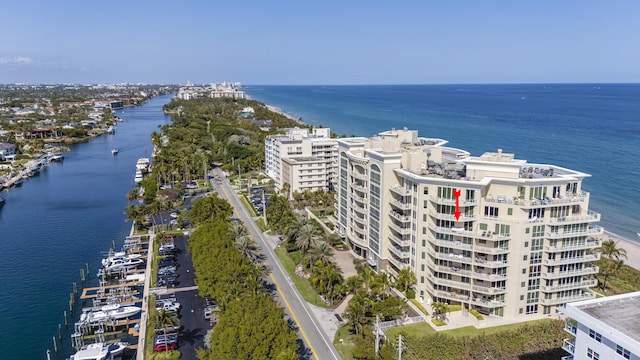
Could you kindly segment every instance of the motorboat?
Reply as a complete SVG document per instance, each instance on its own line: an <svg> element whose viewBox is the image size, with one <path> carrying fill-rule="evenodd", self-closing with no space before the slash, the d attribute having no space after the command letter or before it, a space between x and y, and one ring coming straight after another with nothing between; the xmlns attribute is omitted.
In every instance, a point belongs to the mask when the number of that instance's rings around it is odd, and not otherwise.
<svg viewBox="0 0 640 360"><path fill-rule="evenodd" d="M70 360L105 360L110 359L123 353L125 349L129 344L125 342L117 342L109 344L99 342L97 343L90 344L83 347L73 355L71 355Z"/></svg>
<svg viewBox="0 0 640 360"><path fill-rule="evenodd" d="M118 154L119 150L119 149L114 147L111 151L112 155L114 155Z"/></svg>
<svg viewBox="0 0 640 360"><path fill-rule="evenodd" d="M125 270L130 270L136 268L144 263L144 261L142 258L128 257L116 257L118 258L113 258L108 261L103 267L106 272L115 272Z"/></svg>
<svg viewBox="0 0 640 360"><path fill-rule="evenodd" d="M143 179L143 175L142 171L138 170L137 169L134 178L134 182L137 184L141 183Z"/></svg>
<svg viewBox="0 0 640 360"><path fill-rule="evenodd" d="M138 170L142 173L144 173L148 171L150 163L150 159L148 158L139 158L136 164L136 170Z"/></svg>
<svg viewBox="0 0 640 360"><path fill-rule="evenodd" d="M108 266L113 260L118 259L139 259L143 256L140 254L127 254L126 252L122 251L120 252L110 252L108 257L102 259L101 264L104 266Z"/></svg>
<svg viewBox="0 0 640 360"><path fill-rule="evenodd" d="M80 318L80 322L89 323L96 323L103 322L109 320L115 320L127 318L135 315L141 311L141 307L131 306L122 306L118 304L103 305L99 310L92 311L88 311L83 313Z"/></svg>
<svg viewBox="0 0 640 360"><path fill-rule="evenodd" d="M50 160L51 161L55 162L59 162L63 160L64 159L64 155L61 153L55 153L51 155Z"/></svg>
<svg viewBox="0 0 640 360"><path fill-rule="evenodd" d="M115 132L115 127L113 126L109 126L107 129L107 133L110 134L114 134Z"/></svg>

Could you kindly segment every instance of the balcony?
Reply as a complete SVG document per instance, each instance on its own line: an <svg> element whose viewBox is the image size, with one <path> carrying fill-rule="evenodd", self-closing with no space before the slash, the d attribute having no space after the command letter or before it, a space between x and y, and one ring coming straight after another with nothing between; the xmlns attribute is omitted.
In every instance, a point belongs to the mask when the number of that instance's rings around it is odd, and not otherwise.
<svg viewBox="0 0 640 360"><path fill-rule="evenodd" d="M399 201L395 199L392 199L388 202L390 202L390 204L402 210L409 210L411 206L411 204L412 203L408 202L407 203Z"/></svg>
<svg viewBox="0 0 640 360"><path fill-rule="evenodd" d="M491 247L481 246L477 245L474 250L479 253L489 254L496 255L501 254L505 254L509 253L509 251L508 247Z"/></svg>
<svg viewBox="0 0 640 360"><path fill-rule="evenodd" d="M540 299L540 302L544 305L555 305L584 300L596 298L596 292L586 291L579 295L563 297L548 299Z"/></svg>
<svg viewBox="0 0 640 360"><path fill-rule="evenodd" d="M587 279L589 280L578 281L580 282L567 283L559 285L549 286L541 285L540 287L541 291L546 292L552 292L568 290L574 289L587 288L595 287L599 282L595 279Z"/></svg>
<svg viewBox="0 0 640 360"><path fill-rule="evenodd" d="M508 261L506 260L488 260L478 257L475 258L475 263L483 267L495 268L499 268L508 266Z"/></svg>
<svg viewBox="0 0 640 360"><path fill-rule="evenodd" d="M429 275L428 278L434 285L446 286L455 288L459 290L466 290L466 291L470 290L471 286L469 283L466 283L458 281L439 278Z"/></svg>
<svg viewBox="0 0 640 360"><path fill-rule="evenodd" d="M437 271L442 273L446 273L463 276L472 276L472 272L468 270L463 270L459 267L453 266L448 266L432 265L430 267Z"/></svg>
<svg viewBox="0 0 640 360"><path fill-rule="evenodd" d="M571 338L569 339L564 339L562 347L563 351L564 350L572 355L576 354L575 353L575 338ZM573 358L573 357L574 356L570 357Z"/></svg>
<svg viewBox="0 0 640 360"><path fill-rule="evenodd" d="M411 194L411 190L405 188L399 185L394 185L396 186L391 186L389 189L393 192L394 192L402 196L410 196Z"/></svg>
<svg viewBox="0 0 640 360"><path fill-rule="evenodd" d="M362 225L362 227L366 226L367 222L365 217L357 216L351 216L350 218L355 222L361 225Z"/></svg>
<svg viewBox="0 0 640 360"><path fill-rule="evenodd" d="M402 247L407 247L411 245L411 243L410 239L406 239L400 236L396 235L389 235L388 238L391 242Z"/></svg>
<svg viewBox="0 0 640 360"><path fill-rule="evenodd" d="M547 252L556 252L572 250L588 249L592 249L600 247L602 245L602 241L599 239L587 239L586 241L578 243L573 243L566 245L562 244L557 246L545 246L544 249Z"/></svg>
<svg viewBox="0 0 640 360"><path fill-rule="evenodd" d="M354 178L359 180L366 181L368 180L368 178L367 174L357 173L359 172L354 171L349 174L354 177Z"/></svg>
<svg viewBox="0 0 640 360"><path fill-rule="evenodd" d="M466 244L459 241L438 240L430 238L429 242L435 245L451 248L453 249L470 250L473 248L472 244Z"/></svg>
<svg viewBox="0 0 640 360"><path fill-rule="evenodd" d="M479 272L473 272L472 275L475 279L480 279L488 281L499 281L506 280L507 276L506 274L495 274Z"/></svg>
<svg viewBox="0 0 640 360"><path fill-rule="evenodd" d="M409 222L411 221L410 217L397 212L398 211L391 210L389 213L391 217L401 222Z"/></svg>
<svg viewBox="0 0 640 360"><path fill-rule="evenodd" d="M459 294L455 292L450 292L432 289L434 288L428 285L427 286L427 292L431 293L433 296L451 300L463 303L470 303L481 307L488 308L496 308L501 307L505 305L505 301L499 301L487 299L479 298L475 298L471 296L463 294Z"/></svg>
<svg viewBox="0 0 640 360"><path fill-rule="evenodd" d="M558 225L577 223L599 222L601 218L601 214L593 211L588 211L587 215L564 216L562 217L553 217L549 218L549 224L553 225L560 224Z"/></svg>
<svg viewBox="0 0 640 360"><path fill-rule="evenodd" d="M552 272L554 273L544 272L542 274L542 278L547 279L557 279L572 276L582 276L596 274L599 272L599 268L596 266L588 266L581 269L572 270L559 272Z"/></svg>
<svg viewBox="0 0 640 360"><path fill-rule="evenodd" d="M355 193L351 193L350 195L352 199L363 204L367 204L368 202L366 198L364 197L359 196Z"/></svg>
<svg viewBox="0 0 640 360"><path fill-rule="evenodd" d="M406 262L402 261L400 261L392 256L387 259L387 260L398 269L400 270L404 268L409 267L409 264L408 259Z"/></svg>
<svg viewBox="0 0 640 360"><path fill-rule="evenodd" d="M430 248L429 248L427 252L432 256L437 259L444 260L452 262L456 262L470 264L472 263L473 259L470 257L463 256L462 254L448 253L437 252Z"/></svg>
<svg viewBox="0 0 640 360"><path fill-rule="evenodd" d="M498 287L500 288L493 287L487 286L489 287L483 286L475 285L471 288L475 291L482 294L490 294L488 295L501 294L506 293L507 291L506 287Z"/></svg>
<svg viewBox="0 0 640 360"><path fill-rule="evenodd" d="M577 333L577 326L569 321L566 321L565 323L564 330L570 334L575 336Z"/></svg>
<svg viewBox="0 0 640 360"><path fill-rule="evenodd" d="M546 232L547 237L552 238L557 238L577 236L586 235L601 235L604 233L604 229L599 226L594 226L584 230L580 230L568 231L560 230L553 232Z"/></svg>
<svg viewBox="0 0 640 360"><path fill-rule="evenodd" d="M402 259L408 259L410 255L410 247L400 248L392 245L388 247L389 251L394 254L398 257Z"/></svg>
<svg viewBox="0 0 640 360"><path fill-rule="evenodd" d="M365 216L366 216L367 212L367 211L366 207L359 206L355 204L352 204L351 207L351 209Z"/></svg>
<svg viewBox="0 0 640 360"><path fill-rule="evenodd" d="M431 229L443 234L448 234L460 236L467 236L469 237L474 236L474 232L472 231L465 230L464 228L460 227L440 227L436 226L429 222L428 227Z"/></svg>
<svg viewBox="0 0 640 360"><path fill-rule="evenodd" d="M566 264L579 263L596 261L600 259L600 253L595 253L593 254L587 254L583 256L577 257L566 258L552 259L543 259L543 265L557 265Z"/></svg>
<svg viewBox="0 0 640 360"><path fill-rule="evenodd" d="M399 226L392 221L388 224L389 227L398 233L402 235L410 235L412 230L411 227L403 227Z"/></svg>
<svg viewBox="0 0 640 360"><path fill-rule="evenodd" d="M430 201L434 202L438 204L445 205L455 205L455 199L444 198L433 196L431 196L429 197Z"/></svg>
<svg viewBox="0 0 640 360"><path fill-rule="evenodd" d="M363 186L356 183L352 183L351 186L354 189L364 194L367 194L368 192L368 191L367 187Z"/></svg>
<svg viewBox="0 0 640 360"><path fill-rule="evenodd" d="M579 204L586 201L588 193L584 192L580 192L575 194L568 194L565 196L558 198L549 198L529 200L517 199L510 202L514 203L514 204L525 208L546 206L547 205L572 205ZM485 201L492 202L500 202L496 199L492 198L493 199L485 199Z"/></svg>

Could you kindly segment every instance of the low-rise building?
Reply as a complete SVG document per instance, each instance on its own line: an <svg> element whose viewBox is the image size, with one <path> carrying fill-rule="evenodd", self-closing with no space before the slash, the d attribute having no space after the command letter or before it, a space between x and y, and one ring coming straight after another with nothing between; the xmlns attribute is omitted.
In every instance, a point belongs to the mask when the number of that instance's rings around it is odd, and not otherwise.
<svg viewBox="0 0 640 360"><path fill-rule="evenodd" d="M562 358L562 360L578 360L587 359L596 360L627 359L636 360L640 359L640 323L637 316L640 312L640 292L623 294L565 304L562 312L570 318L566 323L565 329L571 336L564 340L563 349L570 354Z"/></svg>

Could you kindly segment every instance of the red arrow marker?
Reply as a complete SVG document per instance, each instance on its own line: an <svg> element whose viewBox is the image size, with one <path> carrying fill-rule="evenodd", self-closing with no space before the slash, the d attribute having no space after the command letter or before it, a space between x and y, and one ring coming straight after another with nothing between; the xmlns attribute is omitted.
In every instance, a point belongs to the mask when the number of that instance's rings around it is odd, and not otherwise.
<svg viewBox="0 0 640 360"><path fill-rule="evenodd" d="M455 207L456 205L454 214L456 218L456 220L459 220L461 213L459 210L459 198L461 193L460 190L455 190L454 189L453 194L455 197L456 202Z"/></svg>

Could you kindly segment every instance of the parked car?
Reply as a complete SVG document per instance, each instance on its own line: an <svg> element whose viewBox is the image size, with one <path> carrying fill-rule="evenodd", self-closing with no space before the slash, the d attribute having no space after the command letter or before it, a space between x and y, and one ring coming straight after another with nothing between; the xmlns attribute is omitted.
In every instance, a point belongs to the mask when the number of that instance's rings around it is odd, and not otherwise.
<svg viewBox="0 0 640 360"><path fill-rule="evenodd" d="M174 350L177 349L177 342L164 344L166 343L163 342L161 343L159 343L155 344L154 348L154 352L158 352Z"/></svg>
<svg viewBox="0 0 640 360"><path fill-rule="evenodd" d="M176 247L170 246L172 247L165 246L161 246L159 249L159 255L174 255L177 253L177 249L174 248Z"/></svg>
<svg viewBox="0 0 640 360"><path fill-rule="evenodd" d="M175 333L180 332L183 328L183 326L179 324L175 324L177 325L171 325L167 326L166 331L168 332ZM165 330L164 328L156 328L154 329L156 333L157 334L164 334Z"/></svg>
<svg viewBox="0 0 640 360"><path fill-rule="evenodd" d="M166 312L177 312L179 311L181 307L180 303L174 302L176 303L169 302L165 302L160 304L156 304L156 310L161 311L159 310L163 310Z"/></svg>
<svg viewBox="0 0 640 360"><path fill-rule="evenodd" d="M169 286L174 287L179 283L176 277L168 276L164 277L162 277L158 279L157 284L158 287L162 287Z"/></svg>
<svg viewBox="0 0 640 360"><path fill-rule="evenodd" d="M159 277L172 276L177 277L176 268L174 267L172 267L168 266L170 267L165 267L158 269L158 275Z"/></svg>
<svg viewBox="0 0 640 360"><path fill-rule="evenodd" d="M174 334L170 334L164 335L165 334L157 335L156 336L154 342L155 344L162 343L177 343L178 341L178 334L172 333Z"/></svg>

